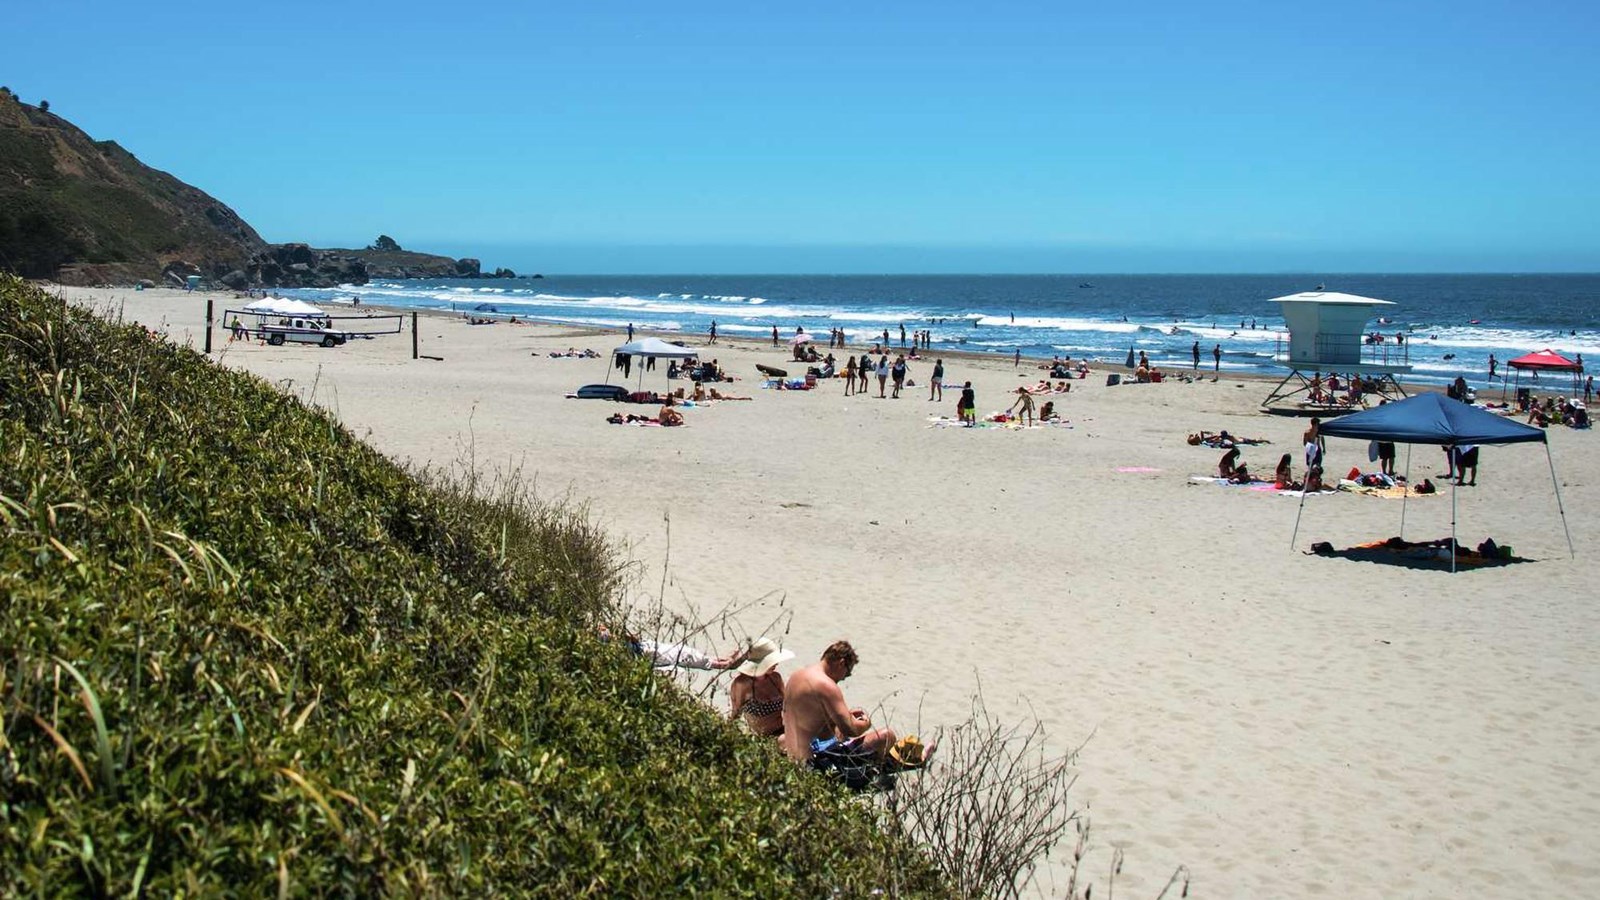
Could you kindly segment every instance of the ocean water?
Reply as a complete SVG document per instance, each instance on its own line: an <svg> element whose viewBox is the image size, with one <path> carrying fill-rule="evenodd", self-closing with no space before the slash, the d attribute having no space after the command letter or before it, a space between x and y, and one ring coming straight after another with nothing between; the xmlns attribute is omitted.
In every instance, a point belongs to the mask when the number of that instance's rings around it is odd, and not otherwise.
<svg viewBox="0 0 1600 900"><path fill-rule="evenodd" d="M772 276L550 276L540 279L387 281L335 289L286 291L290 296L333 306L359 294L366 303L508 317L512 315L603 328L671 331L702 340L714 320L721 336L766 337L776 325L786 342L798 326L815 333L842 327L853 346L879 339L886 328L897 346L900 327L932 330L933 347L1039 358L1067 355L1121 364L1130 349L1145 352L1160 367L1188 367L1196 340L1209 367L1212 346L1221 345L1223 369L1283 372L1272 360L1286 334L1273 298L1317 288L1393 301L1368 327L1388 337L1406 331L1412 381L1444 383L1459 375L1482 385L1491 353L1503 361L1540 348L1600 360L1600 275L1409 275Z"/></svg>

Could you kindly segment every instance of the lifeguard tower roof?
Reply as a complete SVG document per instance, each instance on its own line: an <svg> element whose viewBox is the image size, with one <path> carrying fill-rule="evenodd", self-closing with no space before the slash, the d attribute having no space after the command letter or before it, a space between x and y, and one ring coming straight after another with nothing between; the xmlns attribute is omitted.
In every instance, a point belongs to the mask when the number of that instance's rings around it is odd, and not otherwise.
<svg viewBox="0 0 1600 900"><path fill-rule="evenodd" d="M1394 306L1394 302L1337 292L1331 292L1311 291L1277 298L1267 301L1277 303L1303 302L1312 301L1320 304L1347 305L1360 305L1369 307L1382 306Z"/></svg>
<svg viewBox="0 0 1600 900"><path fill-rule="evenodd" d="M1379 385L1377 393L1383 394L1390 388L1401 396L1405 393L1393 379L1394 374L1411 371L1403 341L1385 342L1375 337L1368 342L1367 323L1378 308L1397 305L1389 301L1336 292L1310 291L1269 300L1280 305L1288 335L1285 349L1281 343L1275 361L1289 369L1289 373L1263 404L1264 408L1303 393L1311 394L1311 401L1299 405L1304 408L1315 404L1317 389L1305 373L1318 374L1324 372L1375 377ZM1291 381L1297 381L1298 387L1286 390Z"/></svg>
<svg viewBox="0 0 1600 900"><path fill-rule="evenodd" d="M1312 291L1278 298L1268 302L1280 303L1289 334L1288 353L1279 359L1279 363L1307 371L1407 371L1410 367L1388 359L1368 359L1362 352L1367 323L1376 308L1396 305L1388 301L1341 293Z"/></svg>

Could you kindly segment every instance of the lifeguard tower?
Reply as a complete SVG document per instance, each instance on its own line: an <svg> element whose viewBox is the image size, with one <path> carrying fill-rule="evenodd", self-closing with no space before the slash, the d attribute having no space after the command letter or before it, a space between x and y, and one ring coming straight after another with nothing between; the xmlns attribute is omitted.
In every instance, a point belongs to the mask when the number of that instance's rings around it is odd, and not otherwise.
<svg viewBox="0 0 1600 900"><path fill-rule="evenodd" d="M1388 301L1334 292L1312 291L1269 300L1280 305L1288 332L1286 341L1281 335L1275 361L1291 370L1262 403L1262 411L1292 414L1332 414L1360 410L1366 403L1366 396L1375 393L1382 397L1402 398L1406 395L1394 375L1411 371L1407 343L1396 335L1384 336L1365 327L1378 309L1396 305ZM1361 380L1366 386L1360 404L1311 401L1312 376L1334 374ZM1305 399L1293 401L1303 393Z"/></svg>

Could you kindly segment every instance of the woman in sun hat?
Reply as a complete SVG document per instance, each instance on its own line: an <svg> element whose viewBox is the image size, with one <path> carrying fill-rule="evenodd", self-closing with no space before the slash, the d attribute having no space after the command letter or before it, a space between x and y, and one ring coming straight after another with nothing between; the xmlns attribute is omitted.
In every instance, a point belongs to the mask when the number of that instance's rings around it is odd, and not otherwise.
<svg viewBox="0 0 1600 900"><path fill-rule="evenodd" d="M783 677L777 670L778 665L794 656L792 651L781 649L777 643L769 638L763 637L753 642L729 689L731 706L730 718L743 717L750 728L756 735L776 737L783 733L783 706L784 684Z"/></svg>

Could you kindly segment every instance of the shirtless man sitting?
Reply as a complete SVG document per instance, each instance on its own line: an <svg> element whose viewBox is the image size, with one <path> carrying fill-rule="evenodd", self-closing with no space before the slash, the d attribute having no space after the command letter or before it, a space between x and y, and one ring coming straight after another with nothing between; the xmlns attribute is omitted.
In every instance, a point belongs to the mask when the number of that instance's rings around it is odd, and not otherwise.
<svg viewBox="0 0 1600 900"><path fill-rule="evenodd" d="M783 718L784 730L781 740L784 751L797 763L809 763L814 755L816 743L835 737L878 755L885 755L898 738L891 729L872 730L872 721L864 709L847 707L839 683L852 673L859 658L849 642L840 640L833 643L824 651L820 660L794 674L785 684Z"/></svg>

